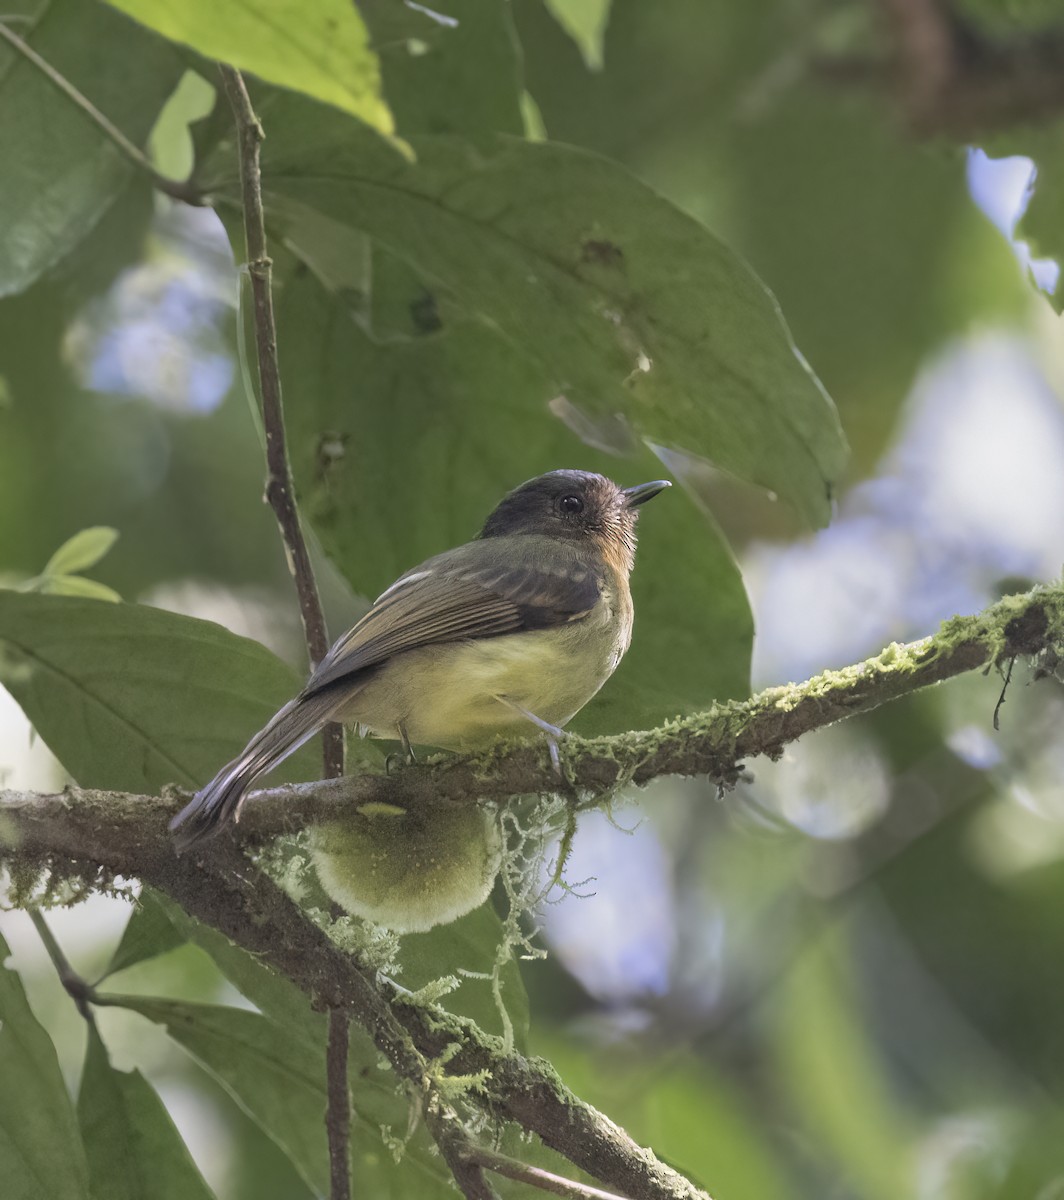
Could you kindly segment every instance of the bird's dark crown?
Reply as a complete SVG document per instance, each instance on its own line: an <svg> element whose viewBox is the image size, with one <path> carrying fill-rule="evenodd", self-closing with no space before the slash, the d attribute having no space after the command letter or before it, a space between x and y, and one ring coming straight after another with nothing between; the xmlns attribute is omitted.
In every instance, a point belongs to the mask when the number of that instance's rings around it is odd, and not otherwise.
<svg viewBox="0 0 1064 1200"><path fill-rule="evenodd" d="M576 470L555 470L527 481L509 493L490 515L480 534L482 538L519 534L544 534L578 540L591 539L599 541L604 548L618 551L630 562L635 546L635 527L638 515L637 506L644 497L635 498L611 480L599 474Z"/></svg>

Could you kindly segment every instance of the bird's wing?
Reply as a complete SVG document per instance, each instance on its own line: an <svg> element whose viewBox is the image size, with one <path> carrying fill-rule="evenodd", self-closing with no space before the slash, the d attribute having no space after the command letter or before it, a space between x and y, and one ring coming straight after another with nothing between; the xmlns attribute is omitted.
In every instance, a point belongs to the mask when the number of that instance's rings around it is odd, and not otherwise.
<svg viewBox="0 0 1064 1200"><path fill-rule="evenodd" d="M591 564L569 546L535 535L524 535L510 539L488 539L471 543L433 558L400 578L378 598L368 613L330 649L309 680L305 694L314 694L354 674L372 667L396 654L423 646L467 639L487 638L561 625L585 616L600 599L601 577Z"/></svg>

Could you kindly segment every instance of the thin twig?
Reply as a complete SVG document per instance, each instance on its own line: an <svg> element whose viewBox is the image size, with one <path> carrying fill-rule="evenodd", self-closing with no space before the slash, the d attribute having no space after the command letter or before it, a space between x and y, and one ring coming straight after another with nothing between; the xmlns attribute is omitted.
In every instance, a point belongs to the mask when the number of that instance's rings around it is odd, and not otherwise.
<svg viewBox="0 0 1064 1200"><path fill-rule="evenodd" d="M298 515L287 451L272 293L272 262L268 254L261 187L260 149L264 134L253 108L243 78L235 68L224 65L219 70L237 125L247 262L253 296L255 332L267 465L266 498L275 514L297 591L307 649L312 666L321 661L330 646L309 552Z"/></svg>
<svg viewBox="0 0 1064 1200"><path fill-rule="evenodd" d="M463 1154L467 1160L495 1173L546 1192L571 1200L626 1200L624 1196L575 1181L482 1147L472 1147Z"/></svg>
<svg viewBox="0 0 1064 1200"><path fill-rule="evenodd" d="M350 1166L348 1148L350 1134L351 1108L348 1074L349 1040L349 1016L345 1008L330 1009L327 1049L327 1098L326 1121L329 1147L331 1194L333 1198L342 1197L346 1200L350 1192Z"/></svg>
<svg viewBox="0 0 1064 1200"><path fill-rule="evenodd" d="M0 39L6 42L18 53L35 67L83 113L127 159L135 167L149 178L155 188L173 198L194 206L202 206L207 201L191 182L172 180L158 172L148 157L104 114L76 87L22 38L0 21Z"/></svg>
<svg viewBox="0 0 1064 1200"><path fill-rule="evenodd" d="M89 1004L95 1000L94 989L83 977L76 972L63 952L42 913L39 909L30 909L28 914L55 968L61 984L74 1001L80 1015L91 1024L95 1021Z"/></svg>
<svg viewBox="0 0 1064 1200"><path fill-rule="evenodd" d="M426 1099L423 1111L426 1123L465 1200L499 1200L498 1195L485 1175L483 1166L473 1158L472 1151L476 1149L452 1108L439 1102L438 1097L433 1096Z"/></svg>
<svg viewBox="0 0 1064 1200"><path fill-rule="evenodd" d="M998 700L993 712L992 724L995 731L1000 731L1000 712L1005 702L1008 689L1011 683L1013 669L1017 658L1013 655L1009 660L1006 674Z"/></svg>
<svg viewBox="0 0 1064 1200"><path fill-rule="evenodd" d="M268 255L261 187L260 148L264 133L239 70L224 64L219 69L237 127L245 236L254 307L256 344L267 462L266 497L275 514L298 596L308 656L312 667L323 659L329 648L328 633L308 549L299 517L287 451L272 292L272 262ZM349 1017L345 1010L337 1008L329 1012L326 1127L328 1135L332 1200L350 1200L350 1100L347 1076ZM337 778L343 773L343 731L338 724L327 724L322 734L324 777Z"/></svg>

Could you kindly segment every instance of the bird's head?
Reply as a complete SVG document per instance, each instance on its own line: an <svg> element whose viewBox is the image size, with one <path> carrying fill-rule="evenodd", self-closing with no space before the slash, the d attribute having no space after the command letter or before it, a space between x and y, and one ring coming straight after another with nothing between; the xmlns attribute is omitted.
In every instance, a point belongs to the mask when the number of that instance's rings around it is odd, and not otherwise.
<svg viewBox="0 0 1064 1200"><path fill-rule="evenodd" d="M659 480L624 489L601 474L568 469L552 471L527 481L506 495L488 518L480 535L484 538L528 533L597 542L604 553L626 565L629 571L635 547L635 530L639 506L671 485L667 480Z"/></svg>

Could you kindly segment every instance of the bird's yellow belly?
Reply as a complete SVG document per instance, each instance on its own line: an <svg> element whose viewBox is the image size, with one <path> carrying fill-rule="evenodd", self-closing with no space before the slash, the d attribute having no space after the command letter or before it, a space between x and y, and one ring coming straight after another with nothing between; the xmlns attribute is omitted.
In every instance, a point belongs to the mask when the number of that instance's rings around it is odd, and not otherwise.
<svg viewBox="0 0 1064 1200"><path fill-rule="evenodd" d="M394 657L351 698L340 714L346 722L359 724L375 736L394 738L401 724L412 743L464 750L490 741L500 734L534 734L535 728L523 715L497 698L501 696L552 725L563 726L590 700L614 670L627 645L607 624L588 627L584 622L576 626L422 648Z"/></svg>

